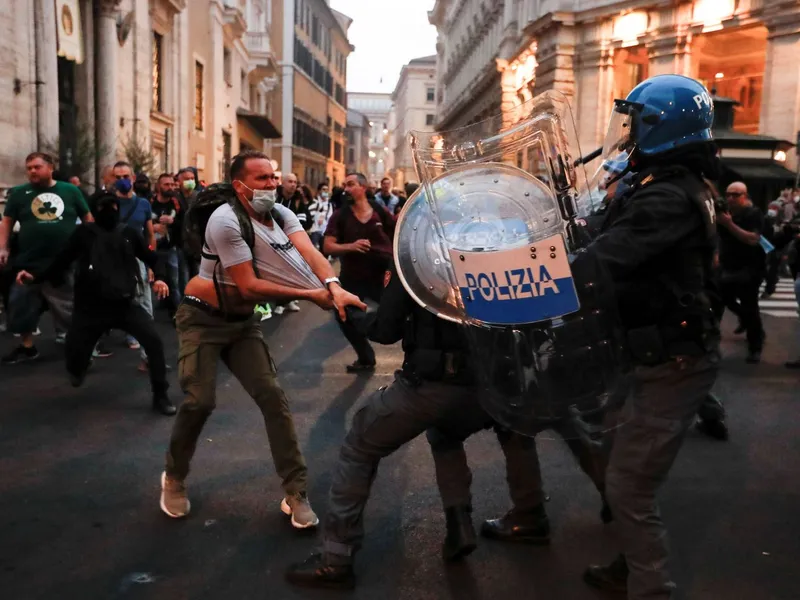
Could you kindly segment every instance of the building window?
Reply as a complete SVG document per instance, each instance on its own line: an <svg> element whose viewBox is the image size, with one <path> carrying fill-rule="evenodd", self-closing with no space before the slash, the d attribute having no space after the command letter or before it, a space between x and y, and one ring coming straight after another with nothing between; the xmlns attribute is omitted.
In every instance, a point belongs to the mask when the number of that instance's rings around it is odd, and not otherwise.
<svg viewBox="0 0 800 600"><path fill-rule="evenodd" d="M335 142L334 145L334 153L333 157L336 162L342 162L342 144Z"/></svg>
<svg viewBox="0 0 800 600"><path fill-rule="evenodd" d="M232 86L232 58L231 51L227 48L223 48L223 77L225 82L230 86Z"/></svg>
<svg viewBox="0 0 800 600"><path fill-rule="evenodd" d="M355 152L354 148L350 147L349 149L348 147L348 164L352 166L354 165L355 161Z"/></svg>
<svg viewBox="0 0 800 600"><path fill-rule="evenodd" d="M220 181L229 181L229 173L232 155L232 135L224 130L222 133L223 149L223 154L220 169Z"/></svg>
<svg viewBox="0 0 800 600"><path fill-rule="evenodd" d="M163 51L163 36L153 31L152 48L152 110L163 112Z"/></svg>
<svg viewBox="0 0 800 600"><path fill-rule="evenodd" d="M329 135L302 121L295 119L293 121L293 145L313 151L325 157L329 157L331 152L331 139Z"/></svg>
<svg viewBox="0 0 800 600"><path fill-rule="evenodd" d="M432 114L427 114L426 117L426 125L429 126L433 125L434 123L434 115Z"/></svg>
<svg viewBox="0 0 800 600"><path fill-rule="evenodd" d="M248 85L247 78L247 74L245 70L241 70L240 85L240 93L241 101L245 104L249 104L249 97L248 95L250 90Z"/></svg>
<svg viewBox="0 0 800 600"><path fill-rule="evenodd" d="M430 103L430 102L434 102L435 98L435 88L429 86L426 90L426 101Z"/></svg>
<svg viewBox="0 0 800 600"><path fill-rule="evenodd" d="M204 127L204 67L202 63L196 61L195 66L195 103L194 118L195 130L199 131L203 131Z"/></svg>

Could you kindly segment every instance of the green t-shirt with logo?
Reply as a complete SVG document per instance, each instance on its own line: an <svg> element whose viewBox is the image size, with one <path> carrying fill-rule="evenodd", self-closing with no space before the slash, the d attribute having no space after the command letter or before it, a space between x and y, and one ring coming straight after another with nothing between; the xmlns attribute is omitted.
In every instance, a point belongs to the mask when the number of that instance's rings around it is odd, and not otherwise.
<svg viewBox="0 0 800 600"><path fill-rule="evenodd" d="M8 196L4 214L20 224L20 228L16 251L11 258L12 264L15 268L33 271L46 268L64 247L77 225L78 219L84 217L89 211L88 205L79 188L66 182L56 182L52 187L46 188L25 184L12 189Z"/></svg>

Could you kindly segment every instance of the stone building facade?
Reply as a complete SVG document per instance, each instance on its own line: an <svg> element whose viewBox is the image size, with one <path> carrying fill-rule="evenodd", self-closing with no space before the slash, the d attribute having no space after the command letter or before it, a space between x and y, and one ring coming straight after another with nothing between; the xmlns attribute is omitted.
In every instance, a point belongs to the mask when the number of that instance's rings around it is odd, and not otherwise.
<svg viewBox="0 0 800 600"><path fill-rule="evenodd" d="M283 2L275 0L6 0L0 18L0 80L5 109L0 116L0 189L25 181L24 157L33 150L59 149L59 168L65 175L80 174L92 186L99 169L129 156L131 147L153 157L152 175L186 166L197 166L202 178L210 182L225 178L226 161L242 147L270 148L266 141L278 134L268 116L274 107L280 123L280 97L276 93L279 56L273 51L272 25L282 20ZM89 169L81 171L89 145L99 154Z"/></svg>
<svg viewBox="0 0 800 600"><path fill-rule="evenodd" d="M347 116L347 125L345 130L347 143L346 154L346 172L359 172L366 175L369 169L370 130L369 119L366 115L348 107Z"/></svg>
<svg viewBox="0 0 800 600"><path fill-rule="evenodd" d="M353 49L348 40L347 31L351 22L350 18L332 9L325 0L284 0L281 76L282 98L282 137L276 157L283 172L294 172L301 181L313 187L322 182L327 182L331 185L341 185L345 177L345 128L347 123L346 72L347 57Z"/></svg>
<svg viewBox="0 0 800 600"><path fill-rule="evenodd" d="M800 76L795 63L800 51L800 6L795 0L496 0L437 0L428 18L438 28L437 128L448 129L477 121L496 114L512 115L515 107L545 90L556 89L567 95L575 113L582 149L587 152L601 144L614 97L624 97L637 83L655 74L678 73L700 79L711 89L736 100L736 129L748 133L758 133L794 141L800 125ZM792 150L777 157L791 169L796 166L796 152Z"/></svg>
<svg viewBox="0 0 800 600"><path fill-rule="evenodd" d="M367 116L370 130L368 157L368 172L364 173L371 182L377 183L388 174L393 162L392 155L390 130L392 117L392 101L391 94L385 93L351 92L347 94L349 107Z"/></svg>
<svg viewBox="0 0 800 600"><path fill-rule="evenodd" d="M394 144L393 151L394 168L390 171L395 185L399 187L417 180L409 142L409 134L413 131L433 131L436 105L436 70L437 56L433 55L412 60L402 68L400 76L392 95L394 114L393 133L392 140Z"/></svg>

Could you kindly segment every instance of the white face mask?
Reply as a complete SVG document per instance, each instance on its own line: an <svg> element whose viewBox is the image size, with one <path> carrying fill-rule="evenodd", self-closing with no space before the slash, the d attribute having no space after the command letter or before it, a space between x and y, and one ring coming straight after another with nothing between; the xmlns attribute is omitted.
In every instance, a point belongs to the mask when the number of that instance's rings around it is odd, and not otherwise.
<svg viewBox="0 0 800 600"><path fill-rule="evenodd" d="M320 195L321 199L326 200L328 200L330 196L331 195L327 192L322 192Z"/></svg>
<svg viewBox="0 0 800 600"><path fill-rule="evenodd" d="M778 213L776 210L773 210L771 209L767 211L767 215L772 218L777 217Z"/></svg>
<svg viewBox="0 0 800 600"><path fill-rule="evenodd" d="M250 205L256 213L263 216L272 211L276 203L277 193L275 189L269 190L265 189L261 190L253 190L240 181L244 187L254 193L250 201Z"/></svg>

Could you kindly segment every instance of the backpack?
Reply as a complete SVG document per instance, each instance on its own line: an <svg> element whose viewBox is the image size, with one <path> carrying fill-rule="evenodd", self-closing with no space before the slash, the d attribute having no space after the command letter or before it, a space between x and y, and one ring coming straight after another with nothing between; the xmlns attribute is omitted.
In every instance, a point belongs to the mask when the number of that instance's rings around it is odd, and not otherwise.
<svg viewBox="0 0 800 600"><path fill-rule="evenodd" d="M189 258L197 262L202 258L216 261L213 272L213 281L220 305L220 309L224 310L223 306L224 298L217 276L217 272L220 261L219 257L204 250L205 242L205 232L209 219L215 210L225 204L230 204L238 220L243 239L250 249L253 256L252 264L255 274L259 276L254 250L255 242L255 231L250 217L241 204L232 185L228 183L219 183L210 185L198 194L196 199L189 207L185 214L184 221L184 250ZM283 230L285 221L274 208L271 212L271 218Z"/></svg>
<svg viewBox="0 0 800 600"><path fill-rule="evenodd" d="M101 299L111 302L132 301L136 294L138 286L142 283L139 264L137 260L132 246L122 233L126 226L121 222L114 230L108 231L93 224L87 224L95 234L95 238L92 244L87 271L87 277L92 283L93 288Z"/></svg>

